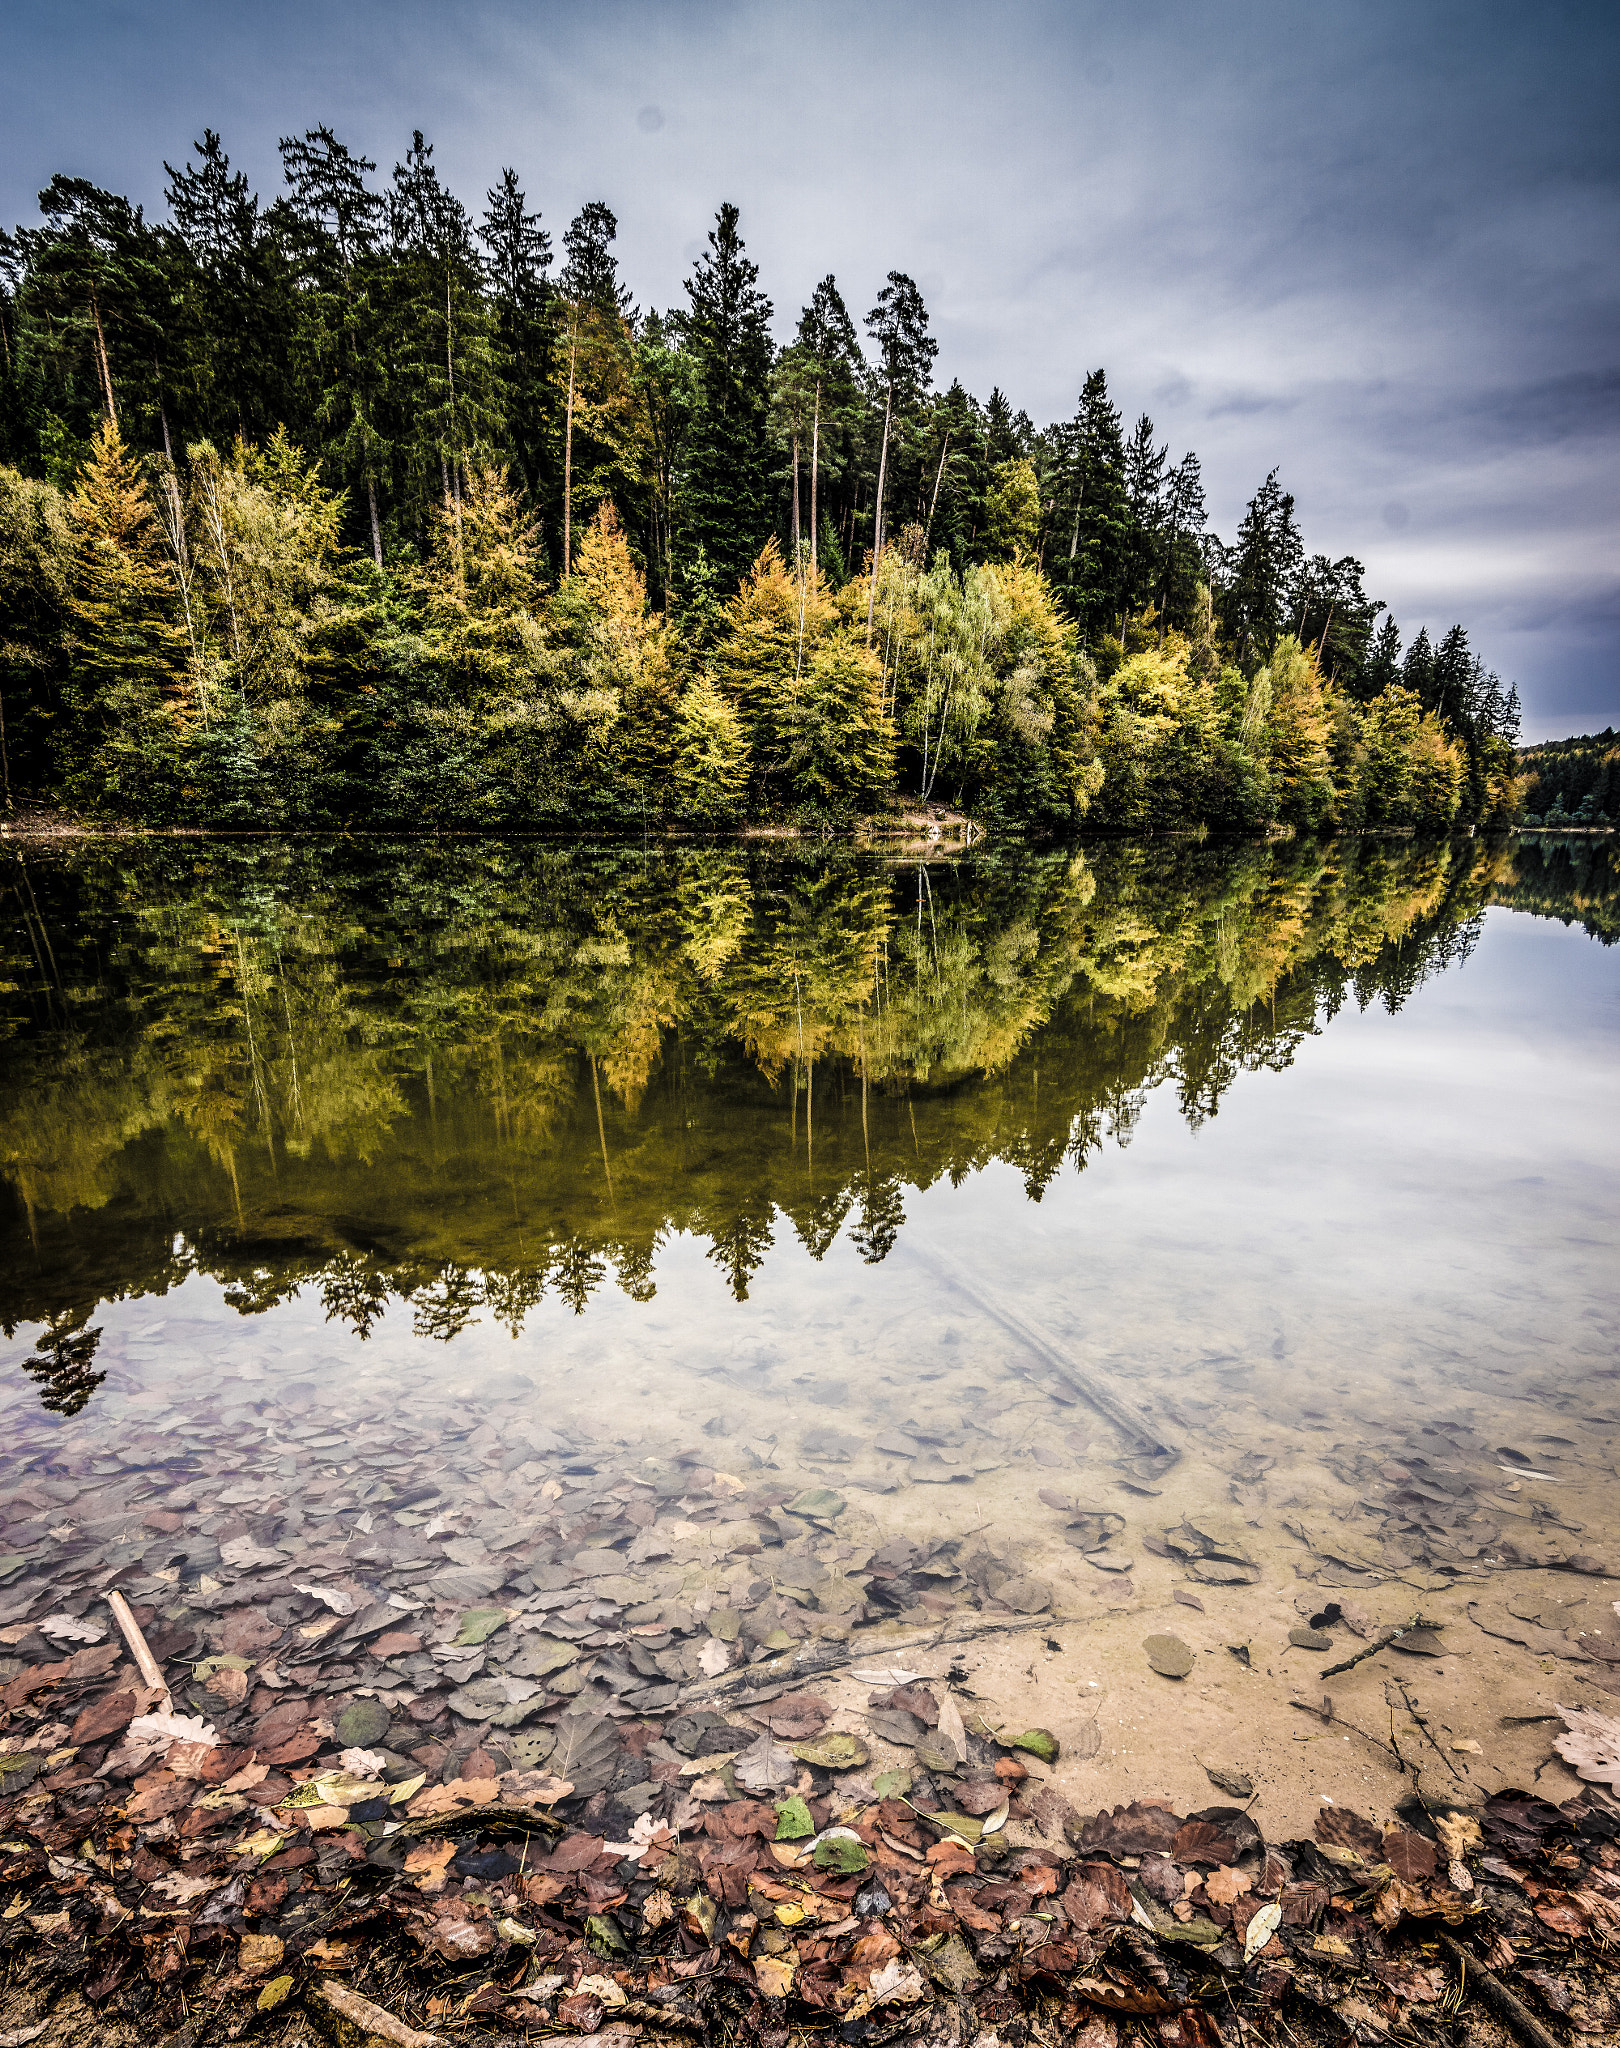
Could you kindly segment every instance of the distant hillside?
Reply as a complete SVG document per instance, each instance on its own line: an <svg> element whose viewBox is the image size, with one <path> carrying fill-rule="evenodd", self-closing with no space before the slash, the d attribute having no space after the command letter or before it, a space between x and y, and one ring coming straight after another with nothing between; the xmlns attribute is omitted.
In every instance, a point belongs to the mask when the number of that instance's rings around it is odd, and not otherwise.
<svg viewBox="0 0 1620 2048"><path fill-rule="evenodd" d="M1519 772L1527 778L1524 793L1524 823L1533 824L1564 822L1581 825L1611 824L1620 819L1620 735L1610 727L1598 734L1573 737L1518 750Z"/></svg>

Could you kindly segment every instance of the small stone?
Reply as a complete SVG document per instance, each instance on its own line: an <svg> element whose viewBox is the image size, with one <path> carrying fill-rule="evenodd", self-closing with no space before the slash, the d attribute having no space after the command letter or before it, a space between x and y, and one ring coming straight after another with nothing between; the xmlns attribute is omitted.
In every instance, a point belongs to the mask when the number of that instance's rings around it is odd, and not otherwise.
<svg viewBox="0 0 1620 2048"><path fill-rule="evenodd" d="M1308 1627L1297 1627L1289 1631L1288 1640L1292 1646L1308 1650L1325 1651L1334 1647L1333 1638L1324 1631Z"/></svg>
<svg viewBox="0 0 1620 2048"><path fill-rule="evenodd" d="M370 1748L382 1741L390 1726L391 1716L389 1709L376 1699L355 1699L338 1717L335 1731L342 1748Z"/></svg>

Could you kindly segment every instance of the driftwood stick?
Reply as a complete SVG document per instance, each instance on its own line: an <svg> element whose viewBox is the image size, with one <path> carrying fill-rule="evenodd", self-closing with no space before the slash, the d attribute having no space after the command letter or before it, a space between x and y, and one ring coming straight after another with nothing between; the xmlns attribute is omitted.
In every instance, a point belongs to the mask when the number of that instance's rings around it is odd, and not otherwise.
<svg viewBox="0 0 1620 2048"><path fill-rule="evenodd" d="M142 1632L123 1594L115 1590L107 1595L110 1608L147 1687L162 1692L166 1710L169 1703L169 1688L160 1667L150 1651Z"/></svg>
<svg viewBox="0 0 1620 2048"><path fill-rule="evenodd" d="M1092 1378L1066 1350L1032 1325L1007 1301L979 1280L970 1281L950 1264L909 1238L902 1241L906 1250L1040 1357L1073 1394L1103 1415L1140 1452L1156 1457L1178 1458L1181 1452L1135 1414L1112 1391Z"/></svg>
<svg viewBox="0 0 1620 2048"><path fill-rule="evenodd" d="M393 2048L440 2048L442 2036L417 2030L346 1986L324 1978L314 1978L309 1987L311 1993L365 2034L393 2044Z"/></svg>
<svg viewBox="0 0 1620 2048"><path fill-rule="evenodd" d="M910 1652L940 1648L994 1634L1008 1634L1036 1628L1050 1629L1063 1625L1052 1613L1030 1618L1008 1619L990 1618L967 1628L954 1628L949 1624L931 1635L897 1643L878 1643L851 1649L841 1647L837 1655L819 1653L788 1659L785 1664L776 1660L695 1683L681 1692L680 1707L711 1699L762 1692L823 1675L848 1665L883 1659Z"/></svg>
<svg viewBox="0 0 1620 2048"><path fill-rule="evenodd" d="M1464 1992L1472 1987L1491 2011L1529 2048L1562 2048L1560 2044L1517 1997L1478 1959L1448 1934L1439 1930L1436 1937L1439 1945L1458 1970Z"/></svg>

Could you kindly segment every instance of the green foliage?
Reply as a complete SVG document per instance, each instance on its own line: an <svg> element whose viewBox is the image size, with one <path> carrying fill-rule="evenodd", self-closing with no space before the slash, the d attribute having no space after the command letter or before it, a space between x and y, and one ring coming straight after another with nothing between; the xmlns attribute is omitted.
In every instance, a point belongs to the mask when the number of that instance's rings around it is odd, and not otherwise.
<svg viewBox="0 0 1620 2048"><path fill-rule="evenodd" d="M1523 777L1526 821L1550 825L1604 826L1620 822L1620 734L1607 727L1602 733L1546 743L1522 750L1517 757L1517 768Z"/></svg>
<svg viewBox="0 0 1620 2048"><path fill-rule="evenodd" d="M1039 484L1032 462L1020 456L997 466L986 501L985 524L985 557L991 562L1010 563L1022 557L1035 558L1042 513Z"/></svg>

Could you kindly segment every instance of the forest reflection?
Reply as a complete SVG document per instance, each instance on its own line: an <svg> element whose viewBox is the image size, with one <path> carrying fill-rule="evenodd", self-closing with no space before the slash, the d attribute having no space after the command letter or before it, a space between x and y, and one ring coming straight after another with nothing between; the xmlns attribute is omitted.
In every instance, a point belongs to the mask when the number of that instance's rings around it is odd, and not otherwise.
<svg viewBox="0 0 1620 2048"><path fill-rule="evenodd" d="M9 860L0 1001L0 1162L5 1178L0 1324L43 1323L34 1369L49 1405L73 1412L93 1385L96 1304L164 1292L193 1272L214 1275L245 1314L312 1287L333 1316L364 1336L391 1299L409 1303L418 1333L448 1339L478 1316L513 1328L548 1293L581 1311L607 1281L647 1299L659 1246L677 1231L696 1235L741 1299L774 1238L790 1231L817 1260L842 1230L875 1263L903 1230L907 1192L1009 1161L1036 1202L1055 1174L1128 1139L1149 1090L1170 1087L1190 1125L1216 1115L1236 1075L1281 1066L1346 1003L1400 1005L1414 987L1466 953L1487 903L1514 900L1602 928L1614 896L1597 855L1362 840L1332 845L1001 851L924 866L776 848L204 842L105 843Z"/></svg>

